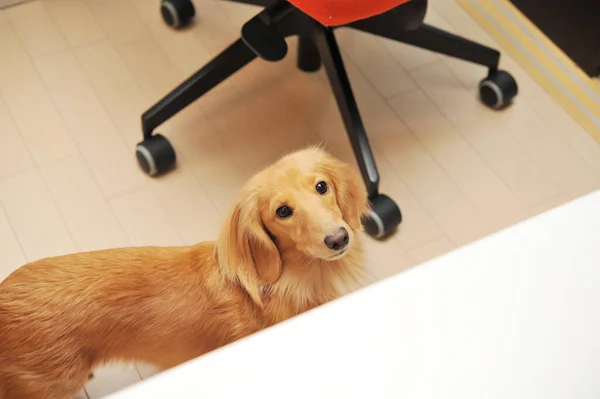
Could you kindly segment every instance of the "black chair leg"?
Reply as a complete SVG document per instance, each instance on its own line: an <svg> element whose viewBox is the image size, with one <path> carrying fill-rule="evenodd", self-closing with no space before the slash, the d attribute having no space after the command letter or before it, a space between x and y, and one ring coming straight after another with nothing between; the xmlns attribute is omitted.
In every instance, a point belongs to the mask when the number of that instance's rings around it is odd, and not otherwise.
<svg viewBox="0 0 600 399"><path fill-rule="evenodd" d="M370 198L378 196L379 177L374 158L351 86L333 30L325 27L318 27L315 42L320 54L321 59L324 65L342 117L346 131L350 140Z"/></svg>
<svg viewBox="0 0 600 399"><path fill-rule="evenodd" d="M366 20L356 22L350 25L353 28L436 52L484 66L488 67L490 71L495 71L498 67L500 58L500 54L498 51L461 37L425 24L414 30L409 31L397 29L393 19L394 13L385 14Z"/></svg>
<svg viewBox="0 0 600 399"><path fill-rule="evenodd" d="M319 51L313 42L312 38L304 36L299 36L298 41L298 46L297 65L299 69L305 72L314 72L320 69L321 63L321 59L319 53Z"/></svg>
<svg viewBox="0 0 600 399"><path fill-rule="evenodd" d="M232 75L240 69L256 58L256 54L251 50L247 46L240 38L207 64L159 101L142 115L142 128L144 140L150 139L154 130L159 126L204 94Z"/></svg>

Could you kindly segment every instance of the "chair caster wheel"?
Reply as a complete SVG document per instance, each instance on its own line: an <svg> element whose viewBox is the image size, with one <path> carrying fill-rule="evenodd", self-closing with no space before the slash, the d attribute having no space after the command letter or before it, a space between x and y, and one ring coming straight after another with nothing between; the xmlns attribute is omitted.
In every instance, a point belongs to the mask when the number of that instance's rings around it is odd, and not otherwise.
<svg viewBox="0 0 600 399"><path fill-rule="evenodd" d="M378 239L386 237L392 233L402 221L402 215L400 209L390 197L379 193L376 197L370 199L371 204L371 208L369 211L368 217L363 218L363 225L367 234Z"/></svg>
<svg viewBox="0 0 600 399"><path fill-rule="evenodd" d="M184 27L189 24L195 15L195 8L191 0L162 0L160 8L162 17L166 24L171 27L177 29Z"/></svg>
<svg viewBox="0 0 600 399"><path fill-rule="evenodd" d="M517 83L513 77L508 72L501 70L497 70L492 72L484 79L479 84L479 95L482 102L490 108L497 110L502 108L509 104L514 97L518 94L518 88Z"/></svg>
<svg viewBox="0 0 600 399"><path fill-rule="evenodd" d="M174 148L166 138L160 134L156 134L151 137L137 144L136 149L136 155L138 163L144 172L151 176L156 176L164 173L171 169L176 164L176 156Z"/></svg>

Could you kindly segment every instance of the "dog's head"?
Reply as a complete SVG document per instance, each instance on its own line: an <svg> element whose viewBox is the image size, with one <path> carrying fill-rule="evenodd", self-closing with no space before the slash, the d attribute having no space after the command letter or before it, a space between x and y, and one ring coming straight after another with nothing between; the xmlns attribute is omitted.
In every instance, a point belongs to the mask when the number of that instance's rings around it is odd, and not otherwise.
<svg viewBox="0 0 600 399"><path fill-rule="evenodd" d="M286 251L300 252L310 259L333 261L341 259L353 248L356 233L362 229L360 218L368 211L367 195L361 180L351 167L318 148L311 148L290 154L257 174L244 187L220 234L217 246L219 265L227 276L240 282L256 302L260 302L259 286L272 284L278 280L282 272L282 257Z"/></svg>

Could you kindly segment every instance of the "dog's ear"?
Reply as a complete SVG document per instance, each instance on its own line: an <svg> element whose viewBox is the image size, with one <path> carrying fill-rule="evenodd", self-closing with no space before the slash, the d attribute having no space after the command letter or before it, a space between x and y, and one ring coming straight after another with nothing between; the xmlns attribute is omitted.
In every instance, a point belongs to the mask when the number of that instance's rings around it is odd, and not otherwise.
<svg viewBox="0 0 600 399"><path fill-rule="evenodd" d="M268 285L277 281L281 273L282 263L278 249L268 233L262 222L257 200L252 195L239 202L234 206L221 230L217 244L217 254L219 266L225 276L234 281L239 282L257 304L262 305L260 290L260 285Z"/></svg>
<svg viewBox="0 0 600 399"><path fill-rule="evenodd" d="M337 202L342 214L343 218L354 231L358 231L362 230L361 217L367 213L370 207L366 190L361 178L355 170L349 165L329 156L326 162L326 166L333 183Z"/></svg>

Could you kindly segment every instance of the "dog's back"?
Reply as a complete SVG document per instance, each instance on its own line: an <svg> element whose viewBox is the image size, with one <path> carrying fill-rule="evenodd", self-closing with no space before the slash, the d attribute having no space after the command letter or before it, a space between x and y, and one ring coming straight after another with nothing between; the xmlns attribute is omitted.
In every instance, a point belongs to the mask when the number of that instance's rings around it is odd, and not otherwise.
<svg viewBox="0 0 600 399"><path fill-rule="evenodd" d="M41 397L33 391L21 392L31 386L38 392L52 393L49 398L73 397L83 386L92 367L108 359L137 360L147 361L167 368L192 358L223 344L224 337L215 337L214 341L197 342L203 325L197 318L206 317L217 328L220 322L227 322L220 313L226 309L213 310L218 306L218 293L211 292L211 281L214 277L213 245L209 243L193 247L171 248L128 248L77 254L40 260L27 265L16 271L0 284L0 398L5 399ZM227 286L220 281L212 286L221 288L227 294ZM221 302L230 303L237 293L233 292ZM199 343L196 347L182 346L178 343Z"/></svg>

